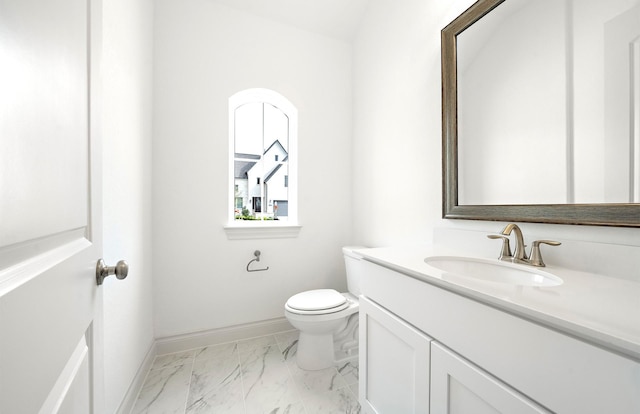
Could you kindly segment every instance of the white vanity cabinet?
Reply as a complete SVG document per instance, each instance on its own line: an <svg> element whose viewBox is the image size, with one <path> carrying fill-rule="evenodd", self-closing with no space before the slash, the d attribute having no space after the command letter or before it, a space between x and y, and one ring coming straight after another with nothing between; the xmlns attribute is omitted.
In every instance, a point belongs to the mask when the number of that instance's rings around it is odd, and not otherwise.
<svg viewBox="0 0 640 414"><path fill-rule="evenodd" d="M436 342L423 333L367 298L362 297L360 301L360 387L359 392L363 412L372 414L417 413L485 414L502 413L532 414L549 412Z"/></svg>
<svg viewBox="0 0 640 414"><path fill-rule="evenodd" d="M365 259L360 314L360 401L365 413L527 413L640 414L640 362L563 333L560 328L551 328L447 289L446 283L438 286ZM425 408L426 399L431 406Z"/></svg>
<svg viewBox="0 0 640 414"><path fill-rule="evenodd" d="M430 392L431 398L430 413L464 414L466 413L481 414L516 413L521 414L537 414L549 412L515 390L480 369L468 361L439 344L434 342L431 349L431 379Z"/></svg>
<svg viewBox="0 0 640 414"><path fill-rule="evenodd" d="M360 341L359 359L360 357L359 390L361 406L365 413L389 414L406 413L426 413L429 409L429 372L430 338L366 298L361 298L359 311Z"/></svg>

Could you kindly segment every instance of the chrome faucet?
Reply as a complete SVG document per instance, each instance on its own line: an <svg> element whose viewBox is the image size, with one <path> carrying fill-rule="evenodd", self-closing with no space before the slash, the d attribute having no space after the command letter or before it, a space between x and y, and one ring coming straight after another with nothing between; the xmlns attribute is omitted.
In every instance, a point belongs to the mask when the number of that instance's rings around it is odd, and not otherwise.
<svg viewBox="0 0 640 414"><path fill-rule="evenodd" d="M531 259L526 255L526 247L521 229L514 223L510 223L498 234L491 234L486 237L493 239L502 239L503 243L499 259L502 260L539 267L546 267L542 258L539 245L542 244L557 246L562 243L550 240L537 240L532 243L531 254ZM513 231L515 235L515 251L511 253L509 237Z"/></svg>

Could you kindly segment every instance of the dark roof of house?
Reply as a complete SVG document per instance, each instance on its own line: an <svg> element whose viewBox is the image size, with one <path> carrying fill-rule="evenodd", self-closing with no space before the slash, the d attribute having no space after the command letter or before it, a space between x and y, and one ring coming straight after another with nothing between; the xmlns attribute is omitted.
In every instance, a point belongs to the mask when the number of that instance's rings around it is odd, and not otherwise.
<svg viewBox="0 0 640 414"><path fill-rule="evenodd" d="M284 153L287 154L289 153L284 149L284 147L279 140L275 140L264 152L264 154L265 154L272 149L271 148L275 146L276 144L281 147Z"/></svg>
<svg viewBox="0 0 640 414"><path fill-rule="evenodd" d="M248 178L248 172L256 163L257 162L247 161L235 160L234 165L234 177L237 178L244 178L242 179Z"/></svg>
<svg viewBox="0 0 640 414"><path fill-rule="evenodd" d="M234 177L243 179L248 178L248 171L255 165L257 161L249 161L252 160L260 160L261 156L256 154L234 153L235 160L234 165ZM264 155L273 148L277 144L282 150L286 154L282 161L283 162L288 161L288 154L278 139L276 140L264 151ZM278 164L270 171L265 175L264 182L268 182L271 177L278 171L282 164Z"/></svg>
<svg viewBox="0 0 640 414"><path fill-rule="evenodd" d="M239 153L234 153L234 157L236 158L253 159L259 160L260 159L260 155L253 154Z"/></svg>
<svg viewBox="0 0 640 414"><path fill-rule="evenodd" d="M265 175L264 182L267 183L272 177L282 166L282 164L277 164L274 168Z"/></svg>

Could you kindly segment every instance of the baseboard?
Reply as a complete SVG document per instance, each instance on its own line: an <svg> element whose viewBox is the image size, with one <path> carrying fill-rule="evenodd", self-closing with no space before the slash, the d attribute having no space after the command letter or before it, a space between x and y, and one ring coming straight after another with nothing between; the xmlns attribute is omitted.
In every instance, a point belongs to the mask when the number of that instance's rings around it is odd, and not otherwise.
<svg viewBox="0 0 640 414"><path fill-rule="evenodd" d="M221 328L160 338L157 339L155 345L157 355L173 353L201 347L257 337L276 333L294 329L290 324L285 317Z"/></svg>
<svg viewBox="0 0 640 414"><path fill-rule="evenodd" d="M130 385L116 413L117 414L130 414L149 371L157 354L158 354L155 340L151 345L133 380Z"/></svg>

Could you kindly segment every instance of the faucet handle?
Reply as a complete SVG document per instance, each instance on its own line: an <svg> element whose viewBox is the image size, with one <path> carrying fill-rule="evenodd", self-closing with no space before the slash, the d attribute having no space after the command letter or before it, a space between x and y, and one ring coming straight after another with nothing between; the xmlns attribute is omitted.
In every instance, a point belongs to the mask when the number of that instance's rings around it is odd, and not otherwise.
<svg viewBox="0 0 640 414"><path fill-rule="evenodd" d="M499 260L511 260L513 256L510 247L510 242L509 237L504 235L498 234L490 234L486 236L490 239L502 239L503 241L501 252L499 258Z"/></svg>
<svg viewBox="0 0 640 414"><path fill-rule="evenodd" d="M548 240L537 240L532 242L531 255L529 261L531 265L540 267L544 267L546 266L542 258L540 248L539 246L541 243L553 246L558 246L562 244L556 241Z"/></svg>

